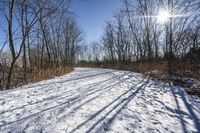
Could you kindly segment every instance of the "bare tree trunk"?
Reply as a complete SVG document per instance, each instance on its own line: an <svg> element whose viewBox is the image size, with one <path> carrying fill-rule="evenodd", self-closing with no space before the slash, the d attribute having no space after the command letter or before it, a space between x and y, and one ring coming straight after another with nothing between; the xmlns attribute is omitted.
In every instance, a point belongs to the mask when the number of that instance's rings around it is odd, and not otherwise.
<svg viewBox="0 0 200 133"><path fill-rule="evenodd" d="M9 74L8 75L6 88L9 89L10 87L10 85L11 81L14 68L15 63L16 61L16 57L14 45L13 40L12 26L13 16L13 12L15 0L11 0L13 1L10 1L10 6L11 4L9 11L8 27L9 35L9 47L11 51L12 55L12 60L11 65L9 70Z"/></svg>
<svg viewBox="0 0 200 133"><path fill-rule="evenodd" d="M7 82L6 89L9 89L11 84L12 77L14 69L14 67L16 60L14 58L11 63L11 64L8 75Z"/></svg>
<svg viewBox="0 0 200 133"><path fill-rule="evenodd" d="M169 23L169 47L168 51L169 49L168 58L168 72L171 76L174 72L173 69L173 49L172 51L173 47L173 35L172 31L173 33L172 28L172 18L170 18ZM168 6L170 10L171 13L173 9L173 0L168 0Z"/></svg>
<svg viewBox="0 0 200 133"><path fill-rule="evenodd" d="M26 51L26 45L24 43L23 48L23 64L24 74L23 78L24 76L24 81L27 82L27 64Z"/></svg>
<svg viewBox="0 0 200 133"><path fill-rule="evenodd" d="M0 62L0 74L2 75L0 81L0 90L3 89L3 85L4 77L4 70L2 64Z"/></svg>

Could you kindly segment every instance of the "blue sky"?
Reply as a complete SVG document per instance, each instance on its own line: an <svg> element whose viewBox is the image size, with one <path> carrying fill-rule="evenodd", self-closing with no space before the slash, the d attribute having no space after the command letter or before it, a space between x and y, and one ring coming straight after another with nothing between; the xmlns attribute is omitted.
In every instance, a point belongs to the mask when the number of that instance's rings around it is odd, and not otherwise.
<svg viewBox="0 0 200 133"><path fill-rule="evenodd" d="M70 10L76 14L77 20L80 26L85 34L84 35L85 41L87 41L89 43L93 41L99 40L101 37L102 36L105 25L105 22L111 20L113 15L113 12L117 10L121 7L122 3L122 0L72 0L71 8ZM5 20L0 19L0 35L2 38L2 36L6 37L2 34L2 28L5 27L5 23L4 22ZM1 45L3 40L3 39L1 38L0 41Z"/></svg>
<svg viewBox="0 0 200 133"><path fill-rule="evenodd" d="M121 0L74 0L72 1L71 10L76 14L78 22L85 33L85 38L87 42L91 42L97 40L102 36L103 30L105 26L105 22L112 19L113 13L113 12L117 10L121 7L122 3Z"/></svg>

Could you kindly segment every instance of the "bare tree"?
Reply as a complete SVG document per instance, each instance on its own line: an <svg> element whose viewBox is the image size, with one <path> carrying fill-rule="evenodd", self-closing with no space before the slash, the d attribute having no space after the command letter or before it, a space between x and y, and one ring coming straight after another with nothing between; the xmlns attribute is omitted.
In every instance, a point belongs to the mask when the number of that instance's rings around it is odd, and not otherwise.
<svg viewBox="0 0 200 133"><path fill-rule="evenodd" d="M31 33L36 31L35 30L38 24L40 24L41 30L43 34L43 36L44 42L48 57L48 60L50 63L51 59L51 55L52 51L50 51L50 47L53 47L49 45L52 44L50 36L47 29L47 24L45 20L48 20L49 17L57 12L60 8L62 6L62 11L63 10L67 10L66 9L71 1L69 0L48 1L48 0L41 1L25 0L12 0L8 1L4 0L1 1L0 1L2 6L1 9L5 18L7 22L8 28L7 27L8 32L9 44L9 49L11 53L12 57L12 59L7 79L7 83L6 88L10 88L11 83L15 65L22 52L23 52L23 60L24 78L26 81L27 75L26 76L27 66L27 46L29 50L29 59L31 59L30 56L30 35ZM44 53L44 46L42 46L42 51L40 52ZM67 5L65 7L61 5L63 4Z"/></svg>

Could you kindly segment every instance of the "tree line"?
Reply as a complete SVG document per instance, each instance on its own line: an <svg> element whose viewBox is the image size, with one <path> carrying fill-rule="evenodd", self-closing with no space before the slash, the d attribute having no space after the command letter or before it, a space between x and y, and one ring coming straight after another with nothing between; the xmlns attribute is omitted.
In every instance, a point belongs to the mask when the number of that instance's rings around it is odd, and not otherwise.
<svg viewBox="0 0 200 133"><path fill-rule="evenodd" d="M174 67L177 62L187 63L183 60L191 49L193 49L200 52L200 1L198 0L131 0L123 0L123 6L117 11L113 15L113 20L106 22L103 37L99 40L89 45L93 48L88 48L88 50L85 54L89 57L88 59L92 62L96 62L98 65L101 59L101 64L114 66L118 64L123 66L126 65L140 63L148 63L151 67L155 67L151 64L156 64L162 60L166 62L164 66L167 66L165 71L172 76L176 72ZM159 12L163 11L167 11L170 15L166 23L159 22ZM199 74L199 67L195 69Z"/></svg>
<svg viewBox="0 0 200 133"><path fill-rule="evenodd" d="M193 58L200 60L197 56L200 50L200 0L122 0L123 4L120 9L113 13L113 18L105 23L103 35L100 39L89 44L85 44L82 30L79 26L74 13L69 10L72 0L0 0L0 14L3 21L0 25L0 32L3 36L0 42L0 88L9 88L16 85L27 83L35 79L35 81L41 80L50 76L62 74L72 69L74 65L80 65L104 67L121 68L137 68L137 70L144 69L148 65L149 67L146 71L152 70L156 68L165 67L161 70L171 75L173 75L180 70L184 70L184 73L194 71L199 77L199 65L200 61L192 62ZM167 11L170 15L165 23L159 22L158 16L161 11ZM192 56L188 61L188 56Z"/></svg>
<svg viewBox="0 0 200 133"><path fill-rule="evenodd" d="M58 68L62 67L65 71L67 66L71 67L74 63L81 43L83 39L82 32L76 20L74 13L70 12L69 8L71 4L71 0L4 0L0 0L0 9L1 17L4 22L0 24L2 25L1 32L5 37L3 41L1 41L0 62L0 88L6 88L8 89L19 81L14 81L20 77L21 75L22 81L19 82L27 83L27 80L31 80L32 76L41 76L45 74L46 70L51 70L56 72Z"/></svg>

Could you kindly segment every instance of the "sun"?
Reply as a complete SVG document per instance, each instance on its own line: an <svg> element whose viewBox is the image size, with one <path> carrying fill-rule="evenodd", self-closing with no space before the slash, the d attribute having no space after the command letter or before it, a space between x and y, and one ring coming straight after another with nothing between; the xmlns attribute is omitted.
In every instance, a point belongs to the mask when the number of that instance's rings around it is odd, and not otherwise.
<svg viewBox="0 0 200 133"><path fill-rule="evenodd" d="M169 11L165 10L161 10L163 11L159 11L157 18L157 21L160 23L164 23L168 22L169 18L170 18L170 14Z"/></svg>

